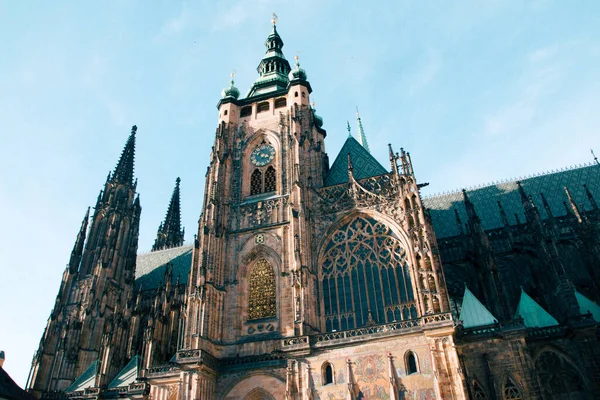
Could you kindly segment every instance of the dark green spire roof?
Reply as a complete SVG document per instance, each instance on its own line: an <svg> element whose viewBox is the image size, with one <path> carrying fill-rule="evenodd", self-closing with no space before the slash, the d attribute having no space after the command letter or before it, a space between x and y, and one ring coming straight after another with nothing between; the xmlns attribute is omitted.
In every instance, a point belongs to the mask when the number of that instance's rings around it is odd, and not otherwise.
<svg viewBox="0 0 600 400"><path fill-rule="evenodd" d="M112 181L124 184L132 185L133 183L134 162L135 150L135 137L137 130L137 125L132 127L131 133L127 141L115 170L112 176Z"/></svg>
<svg viewBox="0 0 600 400"><path fill-rule="evenodd" d="M353 176L357 180L389 173L354 137L349 136L346 140L327 175L324 186L331 186L348 182L348 154L350 157L353 168Z"/></svg>
<svg viewBox="0 0 600 400"><path fill-rule="evenodd" d="M273 28L265 43L267 50L257 68L259 76L253 84L246 96L247 98L262 94L285 90L289 82L288 75L291 69L289 62L286 59L282 52L283 42L277 31L275 22Z"/></svg>

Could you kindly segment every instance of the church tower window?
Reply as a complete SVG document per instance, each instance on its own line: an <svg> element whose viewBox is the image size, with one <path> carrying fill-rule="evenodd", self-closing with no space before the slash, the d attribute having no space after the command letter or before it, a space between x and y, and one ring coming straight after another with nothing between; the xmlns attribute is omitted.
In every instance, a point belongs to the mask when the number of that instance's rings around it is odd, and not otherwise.
<svg viewBox="0 0 600 400"><path fill-rule="evenodd" d="M240 112L240 117L246 117L251 115L252 113L252 107L250 106L245 106L247 107L243 107Z"/></svg>
<svg viewBox="0 0 600 400"><path fill-rule="evenodd" d="M274 107L277 108L285 107L287 105L287 101L285 97L283 97L275 100L275 104Z"/></svg>
<svg viewBox="0 0 600 400"><path fill-rule="evenodd" d="M506 400L520 400L522 399L521 392L519 388L511 377L507 376L505 380L503 392L503 398Z"/></svg>
<svg viewBox="0 0 600 400"><path fill-rule="evenodd" d="M248 314L248 320L276 317L276 286L274 270L272 265L264 259L261 259L250 268L249 281Z"/></svg>
<svg viewBox="0 0 600 400"><path fill-rule="evenodd" d="M252 174L251 176L250 191L250 195L254 195L262 193L262 173L259 169L255 169Z"/></svg>
<svg viewBox="0 0 600 400"><path fill-rule="evenodd" d="M269 103L267 102L261 102L263 103L259 103L257 107L257 111L258 113L268 111L269 109Z"/></svg>
<svg viewBox="0 0 600 400"><path fill-rule="evenodd" d="M324 305L325 329L329 331L351 329L367 325L388 323L417 317L416 305L406 250L400 241L388 226L371 218L357 217L335 231L325 245L321 260L320 277L320 288Z"/></svg>
<svg viewBox="0 0 600 400"><path fill-rule="evenodd" d="M276 172L274 166L270 166L266 169L265 173L264 184L264 192L269 193L267 192L272 192L276 190Z"/></svg>

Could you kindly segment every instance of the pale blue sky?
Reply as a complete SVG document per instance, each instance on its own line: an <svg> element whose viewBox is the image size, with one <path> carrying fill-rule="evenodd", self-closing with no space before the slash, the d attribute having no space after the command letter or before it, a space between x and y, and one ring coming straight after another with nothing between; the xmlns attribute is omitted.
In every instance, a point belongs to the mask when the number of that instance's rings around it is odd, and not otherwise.
<svg viewBox="0 0 600 400"><path fill-rule="evenodd" d="M182 211L187 241L195 233L201 208L204 178L218 114L215 106L232 70L236 70L236 85L244 94L257 74L255 69L262 56L273 10L279 17L278 30L285 42L284 53L291 62L297 51L314 90L313 97L328 134L326 145L332 162L347 135L346 119L355 127L355 106L359 107L372 152L388 168L386 143L410 150L418 179L431 183L424 193L429 194L591 161L590 148L600 148L600 1L507 0L351 2L347 0L317 1L77 1L43 2L0 0L0 207L2 226L0 233L0 349L6 350L5 368L19 384L24 385L31 360L48 318L85 209L94 202L109 170L113 169L133 123L138 125L136 175L143 208L139 249L148 251L165 212L176 176L182 179Z"/></svg>

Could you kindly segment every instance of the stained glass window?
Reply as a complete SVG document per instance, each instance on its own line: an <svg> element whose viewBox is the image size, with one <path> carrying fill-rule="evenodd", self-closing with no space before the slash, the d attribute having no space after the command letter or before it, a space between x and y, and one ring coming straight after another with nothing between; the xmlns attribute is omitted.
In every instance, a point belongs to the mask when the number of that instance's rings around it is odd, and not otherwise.
<svg viewBox="0 0 600 400"><path fill-rule="evenodd" d="M266 169L265 173L264 184L264 192L271 192L276 190L276 172L274 167L270 166Z"/></svg>
<svg viewBox="0 0 600 400"><path fill-rule="evenodd" d="M326 327L327 331L351 329L365 325L398 321L417 317L417 314L406 251L399 240L386 224L364 217L357 217L335 231L326 244L321 262L320 278L321 293L323 297Z"/></svg>
<svg viewBox="0 0 600 400"><path fill-rule="evenodd" d="M250 195L253 195L262 193L262 174L260 170L259 169L255 169L252 174L251 176L250 189Z"/></svg>
<svg viewBox="0 0 600 400"><path fill-rule="evenodd" d="M251 267L249 277L248 320L267 318L276 316L276 288L274 270L272 266L268 261L261 259Z"/></svg>

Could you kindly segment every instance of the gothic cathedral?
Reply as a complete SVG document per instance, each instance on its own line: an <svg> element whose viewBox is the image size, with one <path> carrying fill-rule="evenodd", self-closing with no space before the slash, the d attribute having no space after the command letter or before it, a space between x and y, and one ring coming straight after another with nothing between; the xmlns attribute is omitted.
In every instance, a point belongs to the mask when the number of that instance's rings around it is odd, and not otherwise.
<svg viewBox="0 0 600 400"><path fill-rule="evenodd" d="M357 137L349 136L331 166L325 148L326 131L310 100L312 88L297 58L293 68L281 52L284 44L274 22L255 81L243 99L232 78L218 103L218 122L205 183L203 208L193 244L185 245L180 219L180 181L178 177L164 223L159 226L152 252L137 255L141 207L133 174L136 132L134 125L114 172L110 173L92 211L86 213L48 323L33 361L27 387L37 398L56 399L120 398L166 400L353 399L600 399L600 234L600 212L595 199L600 195L600 167L597 163L465 191L424 198L408 152L389 149L388 169L371 155L361 119L357 114Z"/></svg>

